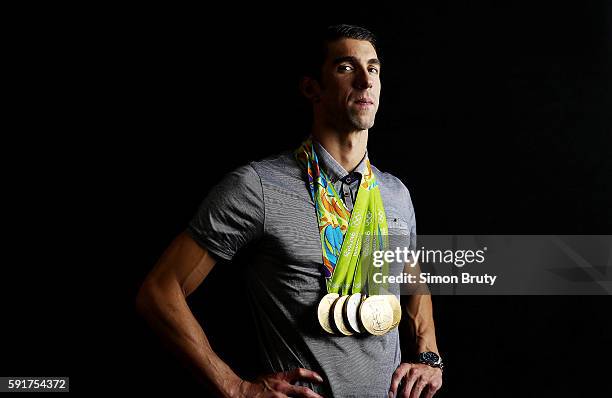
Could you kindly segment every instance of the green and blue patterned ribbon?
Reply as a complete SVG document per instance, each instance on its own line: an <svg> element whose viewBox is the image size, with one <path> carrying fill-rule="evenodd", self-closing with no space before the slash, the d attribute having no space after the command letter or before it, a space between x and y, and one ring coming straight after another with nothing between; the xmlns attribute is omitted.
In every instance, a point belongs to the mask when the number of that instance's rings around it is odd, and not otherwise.
<svg viewBox="0 0 612 398"><path fill-rule="evenodd" d="M318 158L313 145L310 137L295 152L296 159L307 171L309 187L316 208L323 255L323 273L326 279L328 293L339 293L343 295L362 292L362 270L366 267L371 278L371 259L375 250L385 250L388 246L388 230L387 221L379 186L368 159L366 159L366 171L361 180L353 210L349 211L325 173L319 166ZM381 272L386 272L388 266L385 262Z"/></svg>

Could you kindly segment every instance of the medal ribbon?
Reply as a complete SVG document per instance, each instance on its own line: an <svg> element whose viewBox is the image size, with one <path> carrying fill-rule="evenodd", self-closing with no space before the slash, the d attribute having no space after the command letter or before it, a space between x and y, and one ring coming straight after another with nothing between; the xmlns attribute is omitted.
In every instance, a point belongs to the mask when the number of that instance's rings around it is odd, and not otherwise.
<svg viewBox="0 0 612 398"><path fill-rule="evenodd" d="M361 180L353 210L349 211L325 173L319 166L318 158L310 137L295 152L296 159L307 171L309 187L315 206L321 240L323 259L323 274L326 279L327 293L339 293L343 295L362 292L362 268L370 269L367 274L371 276L371 261L374 250L383 250L388 247L388 229L386 216L378 183L372 171L370 163L366 158L366 171ZM381 271L386 272L386 261Z"/></svg>

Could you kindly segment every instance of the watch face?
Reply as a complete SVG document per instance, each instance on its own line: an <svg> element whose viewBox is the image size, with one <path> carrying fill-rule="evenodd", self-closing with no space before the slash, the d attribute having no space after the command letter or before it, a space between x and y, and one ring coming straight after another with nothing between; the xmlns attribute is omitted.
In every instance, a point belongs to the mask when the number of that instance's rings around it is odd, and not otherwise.
<svg viewBox="0 0 612 398"><path fill-rule="evenodd" d="M436 353L432 352L427 352L419 354L421 355L421 360L425 361L428 363L435 363L439 360L439 356Z"/></svg>

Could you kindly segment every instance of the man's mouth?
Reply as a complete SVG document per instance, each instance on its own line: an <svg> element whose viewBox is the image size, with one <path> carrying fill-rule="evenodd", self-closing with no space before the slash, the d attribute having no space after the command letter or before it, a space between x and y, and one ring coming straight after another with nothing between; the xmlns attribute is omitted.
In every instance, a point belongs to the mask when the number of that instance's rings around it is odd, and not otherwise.
<svg viewBox="0 0 612 398"><path fill-rule="evenodd" d="M373 101L368 98L359 98L353 102L359 107L361 107L366 108L374 105Z"/></svg>

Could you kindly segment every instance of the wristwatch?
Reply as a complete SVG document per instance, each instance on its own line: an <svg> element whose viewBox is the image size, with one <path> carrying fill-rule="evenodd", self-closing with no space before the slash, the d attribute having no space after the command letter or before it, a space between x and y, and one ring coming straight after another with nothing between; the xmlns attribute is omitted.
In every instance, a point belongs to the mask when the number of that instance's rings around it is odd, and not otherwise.
<svg viewBox="0 0 612 398"><path fill-rule="evenodd" d="M427 352L422 352L418 354L417 361L420 363L425 364L429 366L439 368L443 371L444 366L441 357L437 354L433 352L429 351Z"/></svg>

